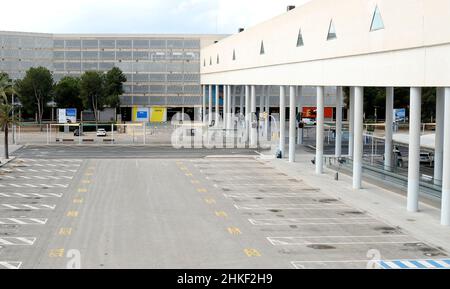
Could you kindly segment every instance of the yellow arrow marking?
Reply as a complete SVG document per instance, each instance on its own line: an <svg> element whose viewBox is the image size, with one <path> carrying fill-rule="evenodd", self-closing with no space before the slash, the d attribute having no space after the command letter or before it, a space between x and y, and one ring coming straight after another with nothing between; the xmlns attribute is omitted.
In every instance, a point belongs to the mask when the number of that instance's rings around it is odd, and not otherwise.
<svg viewBox="0 0 450 289"><path fill-rule="evenodd" d="M235 235L240 235L241 233L240 229L236 227L228 227L227 229L230 234Z"/></svg>
<svg viewBox="0 0 450 289"><path fill-rule="evenodd" d="M59 232L57 233L60 235L66 236L71 235L72 232L72 228L60 228Z"/></svg>
<svg viewBox="0 0 450 289"><path fill-rule="evenodd" d="M49 255L49 257L64 257L64 249L62 248L58 249L54 249L50 250Z"/></svg>
<svg viewBox="0 0 450 289"><path fill-rule="evenodd" d="M251 248L246 248L245 250L244 248L244 253L249 257L260 257L261 255L258 250Z"/></svg>
<svg viewBox="0 0 450 289"><path fill-rule="evenodd" d="M216 216L221 217L227 218L226 217L228 216L226 212L222 211L217 211L215 212Z"/></svg>

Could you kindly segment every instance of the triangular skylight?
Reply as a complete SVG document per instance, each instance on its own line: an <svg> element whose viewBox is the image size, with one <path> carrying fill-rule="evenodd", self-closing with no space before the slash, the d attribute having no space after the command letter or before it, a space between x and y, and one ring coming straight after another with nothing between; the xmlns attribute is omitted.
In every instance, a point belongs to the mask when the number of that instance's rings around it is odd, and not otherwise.
<svg viewBox="0 0 450 289"><path fill-rule="evenodd" d="M219 59L219 55L217 55L217 58L216 63L219 64L220 60Z"/></svg>
<svg viewBox="0 0 450 289"><path fill-rule="evenodd" d="M236 58L235 50L233 50L233 55L232 59L233 61L237 59Z"/></svg>
<svg viewBox="0 0 450 289"><path fill-rule="evenodd" d="M375 8L375 10L372 19L370 31L374 31L384 29L384 25L382 17L379 9L377 5Z"/></svg>
<svg viewBox="0 0 450 289"><path fill-rule="evenodd" d="M327 38L327 40L333 40L337 38L336 31L333 20L330 21L330 22Z"/></svg>
<svg viewBox="0 0 450 289"><path fill-rule="evenodd" d="M264 43L265 42L261 41L260 54L261 55L265 54Z"/></svg>
<svg viewBox="0 0 450 289"><path fill-rule="evenodd" d="M302 32L300 28L298 35L297 41L297 45L295 46L300 47L304 45L302 34Z"/></svg>

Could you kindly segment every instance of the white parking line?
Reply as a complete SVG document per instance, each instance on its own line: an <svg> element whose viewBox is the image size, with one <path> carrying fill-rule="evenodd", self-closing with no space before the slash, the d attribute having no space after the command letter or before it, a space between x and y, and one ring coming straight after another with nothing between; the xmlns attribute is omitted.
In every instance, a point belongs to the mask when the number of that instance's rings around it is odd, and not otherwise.
<svg viewBox="0 0 450 289"><path fill-rule="evenodd" d="M48 219L44 218L0 218L0 223L1 225L8 224L30 225L43 225L47 223Z"/></svg>
<svg viewBox="0 0 450 289"><path fill-rule="evenodd" d="M41 198L52 197L62 197L63 194L61 193L0 193L0 196L3 197L15 197L28 198L37 197Z"/></svg>
<svg viewBox="0 0 450 289"><path fill-rule="evenodd" d="M344 225L379 224L381 222L370 217L362 217L360 218L302 218L264 219L248 219L251 224L257 226L263 226L286 225L338 225Z"/></svg>
<svg viewBox="0 0 450 289"><path fill-rule="evenodd" d="M415 243L419 243L419 241L407 235L376 235L372 236L319 236L297 237L267 237L267 239L272 245L277 246L290 246L297 245L295 246L312 245L353 245L376 244L394 244Z"/></svg>
<svg viewBox="0 0 450 289"><path fill-rule="evenodd" d="M24 209L43 210L54 210L56 206L57 205L39 204L0 204L0 208L12 209L16 210L20 209Z"/></svg>
<svg viewBox="0 0 450 289"><path fill-rule="evenodd" d="M306 196L314 196L318 198L325 198L329 196L316 192L306 191L308 192L282 193L229 193L224 193L223 195L227 198L255 198L259 197L264 198L298 198Z"/></svg>
<svg viewBox="0 0 450 289"><path fill-rule="evenodd" d="M17 245L25 245L30 246L34 244L36 240L36 238L34 237L1 237L0 240L0 245L16 246Z"/></svg>
<svg viewBox="0 0 450 289"><path fill-rule="evenodd" d="M236 209L247 210L264 210L277 209L292 210L296 209L313 210L333 210L338 209L349 208L349 206L344 204L258 204L238 205L234 204Z"/></svg>
<svg viewBox="0 0 450 289"><path fill-rule="evenodd" d="M16 261L0 261L0 268L9 269L20 269L22 262Z"/></svg>

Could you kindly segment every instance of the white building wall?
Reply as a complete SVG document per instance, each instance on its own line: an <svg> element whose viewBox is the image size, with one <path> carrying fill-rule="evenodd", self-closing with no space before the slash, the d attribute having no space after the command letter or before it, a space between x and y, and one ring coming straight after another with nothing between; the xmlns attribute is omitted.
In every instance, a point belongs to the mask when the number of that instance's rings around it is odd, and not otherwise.
<svg viewBox="0 0 450 289"><path fill-rule="evenodd" d="M201 50L202 65L201 69L203 85L211 83L284 85L366 86L450 86L450 18L450 1L446 0L314 0L306 4L268 21L229 37ZM380 9L385 29L371 32L370 27L376 5ZM336 29L337 39L328 41L327 36L331 18ZM301 29L304 43L302 47L296 47L299 29ZM265 54L260 56L260 41L264 41ZM218 54L221 60L219 64L214 61ZM236 60L231 59L235 50ZM213 61L210 66L210 57Z"/></svg>

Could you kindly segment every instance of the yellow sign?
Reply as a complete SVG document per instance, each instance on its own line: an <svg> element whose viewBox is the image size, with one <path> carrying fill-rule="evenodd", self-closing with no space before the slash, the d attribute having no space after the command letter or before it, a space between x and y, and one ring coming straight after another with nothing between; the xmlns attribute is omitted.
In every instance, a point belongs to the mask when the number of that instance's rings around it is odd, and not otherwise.
<svg viewBox="0 0 450 289"><path fill-rule="evenodd" d="M159 122L163 122L167 120L167 109L163 107L151 107L150 122L155 123Z"/></svg>

